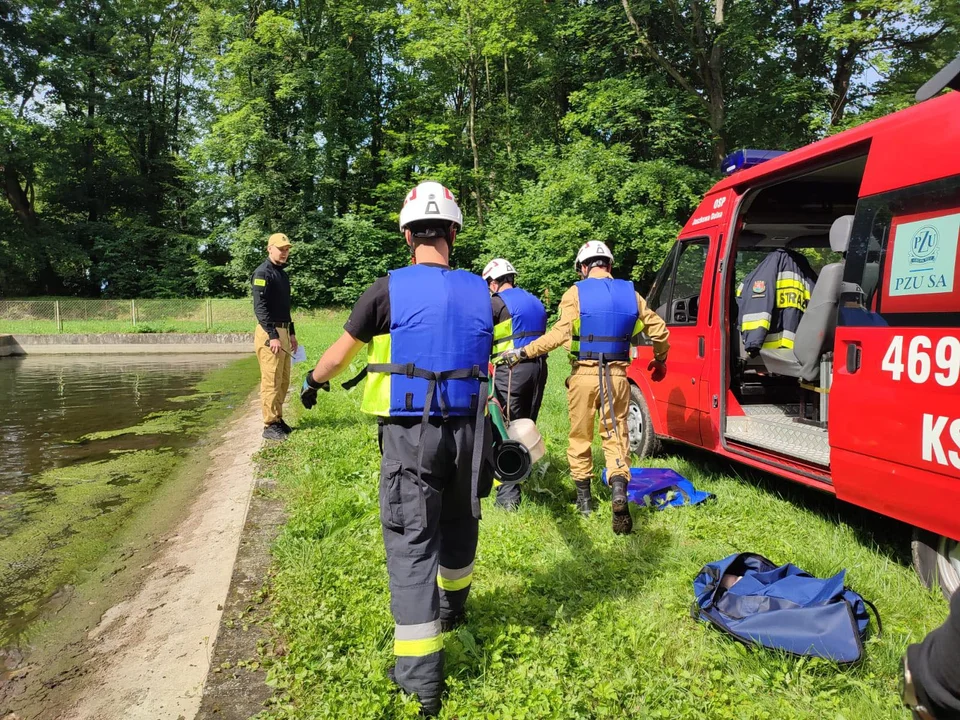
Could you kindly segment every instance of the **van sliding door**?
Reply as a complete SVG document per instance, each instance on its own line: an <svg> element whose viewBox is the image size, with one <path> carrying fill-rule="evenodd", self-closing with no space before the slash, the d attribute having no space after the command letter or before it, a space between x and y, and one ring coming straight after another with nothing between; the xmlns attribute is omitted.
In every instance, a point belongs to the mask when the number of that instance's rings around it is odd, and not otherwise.
<svg viewBox="0 0 960 720"><path fill-rule="evenodd" d="M858 204L845 269L835 345L833 384L830 391L829 432L833 480L838 497L940 534L960 539L960 364L960 175L862 199Z"/></svg>

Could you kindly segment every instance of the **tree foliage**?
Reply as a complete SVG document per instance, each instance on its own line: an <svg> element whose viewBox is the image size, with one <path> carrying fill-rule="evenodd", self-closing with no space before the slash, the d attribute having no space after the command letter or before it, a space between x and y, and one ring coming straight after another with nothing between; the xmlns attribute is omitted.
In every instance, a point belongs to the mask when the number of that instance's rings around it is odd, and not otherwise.
<svg viewBox="0 0 960 720"><path fill-rule="evenodd" d="M719 159L734 146L791 148L910 104L914 89L957 53L960 9L950 0L495 0L256 0L0 0L0 223L0 294L58 293L107 296L238 295L246 292L250 272L263 258L266 235L283 230L296 242L290 270L297 302L308 305L350 302L379 274L408 260L395 225L404 193L427 177L448 184L463 206L466 225L453 253L456 264L478 270L495 253L517 264L524 284L554 301L571 279L572 255L585 239L605 239L615 250L621 275L638 280L652 271L703 191L716 179Z"/></svg>

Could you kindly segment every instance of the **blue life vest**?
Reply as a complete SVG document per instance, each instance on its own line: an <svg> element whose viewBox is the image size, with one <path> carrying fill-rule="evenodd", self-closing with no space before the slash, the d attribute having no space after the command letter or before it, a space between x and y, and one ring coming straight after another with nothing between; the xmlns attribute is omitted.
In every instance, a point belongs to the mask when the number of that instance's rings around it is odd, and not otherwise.
<svg viewBox="0 0 960 720"><path fill-rule="evenodd" d="M578 360L599 360L602 354L604 360L629 360L630 340L644 328L640 320L635 288L629 281L609 278L588 278L576 283L579 297L580 317L574 321L570 347L570 354Z"/></svg>
<svg viewBox="0 0 960 720"><path fill-rule="evenodd" d="M389 288L391 323L389 335L375 336L368 347L367 380L361 410L380 416L472 416L485 406L486 396L482 383L486 381L493 336L493 322L487 285L479 276L465 271L418 265L413 265L389 272ZM429 413L423 412L429 401Z"/></svg>
<svg viewBox="0 0 960 720"><path fill-rule="evenodd" d="M519 288L510 288L496 293L503 301L510 315L509 319L497 324L494 328L494 341L493 354L498 355L506 350L519 349L529 344L546 332L547 320L546 310L540 300L526 290Z"/></svg>

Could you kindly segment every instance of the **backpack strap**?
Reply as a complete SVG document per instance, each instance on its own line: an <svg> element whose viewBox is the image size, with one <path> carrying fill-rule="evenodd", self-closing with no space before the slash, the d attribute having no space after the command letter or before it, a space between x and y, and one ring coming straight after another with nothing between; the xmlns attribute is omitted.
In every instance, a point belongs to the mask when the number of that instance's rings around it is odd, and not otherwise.
<svg viewBox="0 0 960 720"><path fill-rule="evenodd" d="M877 636L880 636L882 633L882 624L881 620L880 615L875 605L870 601L865 598L861 594L861 598L865 604L867 606L872 610L876 618L878 627L877 632Z"/></svg>

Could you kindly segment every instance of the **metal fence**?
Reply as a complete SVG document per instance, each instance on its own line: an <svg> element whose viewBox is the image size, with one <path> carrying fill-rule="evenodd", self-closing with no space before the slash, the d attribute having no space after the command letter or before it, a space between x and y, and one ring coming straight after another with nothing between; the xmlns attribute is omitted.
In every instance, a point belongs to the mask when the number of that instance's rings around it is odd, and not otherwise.
<svg viewBox="0 0 960 720"><path fill-rule="evenodd" d="M119 300L62 298L31 300L0 300L0 332L114 332L217 331L250 331L255 322L251 299L141 299Z"/></svg>

